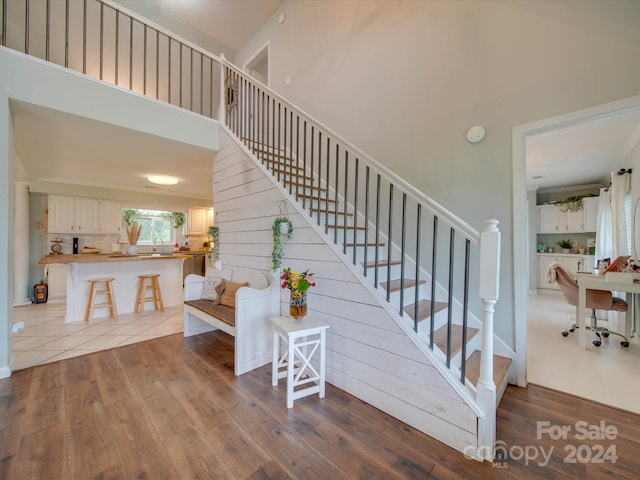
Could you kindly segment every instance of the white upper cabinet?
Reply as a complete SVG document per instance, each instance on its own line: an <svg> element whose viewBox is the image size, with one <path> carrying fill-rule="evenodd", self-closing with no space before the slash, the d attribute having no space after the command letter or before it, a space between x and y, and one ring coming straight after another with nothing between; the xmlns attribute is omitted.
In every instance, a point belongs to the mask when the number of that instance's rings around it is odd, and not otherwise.
<svg viewBox="0 0 640 480"><path fill-rule="evenodd" d="M207 233L208 224L207 223L207 208L188 208L187 229L187 234L192 235L205 236Z"/></svg>
<svg viewBox="0 0 640 480"><path fill-rule="evenodd" d="M537 207L538 213L538 233L559 233L558 227L559 225L559 219L560 209L555 205L541 205Z"/></svg>
<svg viewBox="0 0 640 480"><path fill-rule="evenodd" d="M66 196L50 195L48 199L48 233L77 233L74 229L76 217L75 216L75 198Z"/></svg>
<svg viewBox="0 0 640 480"><path fill-rule="evenodd" d="M115 201L101 200L90 198L73 197L56 195L50 195L48 199L48 233L59 234L120 234L122 216L120 203Z"/></svg>
<svg viewBox="0 0 640 480"><path fill-rule="evenodd" d="M95 199L75 197L75 212L76 220L75 233L80 234L94 234L98 233L99 213L99 200Z"/></svg>
<svg viewBox="0 0 640 480"><path fill-rule="evenodd" d="M559 232L575 233L576 232L584 232L584 208L577 211L568 211L564 212L560 211L560 215Z"/></svg>
<svg viewBox="0 0 640 480"><path fill-rule="evenodd" d="M187 234L190 235L206 236L208 233L208 227L214 225L214 213L213 208L197 208L193 207L188 209L187 228Z"/></svg>
<svg viewBox="0 0 640 480"><path fill-rule="evenodd" d="M104 234L120 234L121 230L122 218L121 205L118 201L100 200L99 217L99 233Z"/></svg>
<svg viewBox="0 0 640 480"><path fill-rule="evenodd" d="M537 233L576 233L595 232L596 228L599 197L587 197L583 199L583 208L577 211L570 211L562 212L560 205L556 204L550 205L541 205L537 206L538 221L538 228Z"/></svg>

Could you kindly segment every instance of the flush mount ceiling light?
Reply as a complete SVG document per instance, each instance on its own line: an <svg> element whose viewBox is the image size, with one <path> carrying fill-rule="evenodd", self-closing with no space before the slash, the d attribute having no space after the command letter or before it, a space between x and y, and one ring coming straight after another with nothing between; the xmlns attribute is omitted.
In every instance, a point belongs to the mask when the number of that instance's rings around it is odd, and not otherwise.
<svg viewBox="0 0 640 480"><path fill-rule="evenodd" d="M178 183L178 179L174 177L163 175L149 175L147 178L150 182L162 185L174 185Z"/></svg>

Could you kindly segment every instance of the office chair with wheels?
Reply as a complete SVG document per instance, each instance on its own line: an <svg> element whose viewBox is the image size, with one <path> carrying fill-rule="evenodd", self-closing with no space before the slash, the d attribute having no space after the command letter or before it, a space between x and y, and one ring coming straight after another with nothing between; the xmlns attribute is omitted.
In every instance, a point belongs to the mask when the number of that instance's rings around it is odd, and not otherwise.
<svg viewBox="0 0 640 480"><path fill-rule="evenodd" d="M596 339L592 343L597 347L601 346L602 338L607 338L611 335L616 335L624 339L620 342L623 347L629 347L629 341L624 335L611 331L606 328L597 326L596 310L600 310L626 312L628 308L627 302L617 297L614 297L610 291L588 289L586 292L586 307L591 309L591 317L592 321L591 326L586 327L596 335ZM558 284L565 298L570 305L577 306L579 293L577 281L569 272L560 265L555 262L548 267L555 270L555 280ZM573 324L570 328L561 332L565 338L578 327L578 324Z"/></svg>

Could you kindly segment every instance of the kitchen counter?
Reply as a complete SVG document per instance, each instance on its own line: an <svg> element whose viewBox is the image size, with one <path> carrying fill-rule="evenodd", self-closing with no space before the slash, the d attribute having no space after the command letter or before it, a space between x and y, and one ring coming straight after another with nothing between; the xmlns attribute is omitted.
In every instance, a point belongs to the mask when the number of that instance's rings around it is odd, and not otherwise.
<svg viewBox="0 0 640 480"><path fill-rule="evenodd" d="M123 262L153 260L169 260L179 258L186 259L192 256L191 252L177 252L170 255L156 254L143 254L134 256L113 254L69 254L47 255L40 260L38 264L60 264L83 263L110 262Z"/></svg>
<svg viewBox="0 0 640 480"><path fill-rule="evenodd" d="M67 308L65 322L76 322L84 320L89 294L89 279L114 278L113 286L118 314L129 314L134 312L139 275L160 274L159 280L164 306L169 307L181 306L183 302L183 261L196 257L188 252L178 253L168 255L144 255L132 256L108 254L76 254L48 255L39 260L39 264L67 264ZM102 318L109 315L108 308L95 308L94 319Z"/></svg>

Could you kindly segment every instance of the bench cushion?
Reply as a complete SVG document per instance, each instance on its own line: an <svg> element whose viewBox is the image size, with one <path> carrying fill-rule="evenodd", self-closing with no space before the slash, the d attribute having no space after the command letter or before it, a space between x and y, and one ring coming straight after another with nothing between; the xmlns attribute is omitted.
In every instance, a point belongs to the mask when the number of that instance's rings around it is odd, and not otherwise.
<svg viewBox="0 0 640 480"><path fill-rule="evenodd" d="M224 290L222 293L221 298L219 304L231 307L235 307L235 301L236 293L238 289L244 286L249 286L248 282L240 283L225 281L225 285Z"/></svg>
<svg viewBox="0 0 640 480"><path fill-rule="evenodd" d="M186 301L184 303L212 316L225 323L235 328L235 308L224 305L215 305L212 301L201 299Z"/></svg>

